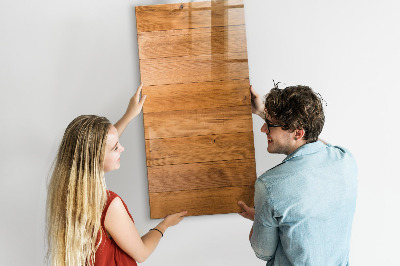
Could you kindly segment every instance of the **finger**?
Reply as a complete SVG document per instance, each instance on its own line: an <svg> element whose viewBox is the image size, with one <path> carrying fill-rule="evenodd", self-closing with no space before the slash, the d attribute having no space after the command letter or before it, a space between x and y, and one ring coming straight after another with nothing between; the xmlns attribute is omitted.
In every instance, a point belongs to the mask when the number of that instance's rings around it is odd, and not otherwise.
<svg viewBox="0 0 400 266"><path fill-rule="evenodd" d="M250 85L250 89L249 87L252 97L253 98L259 97L258 96L258 95L252 86L253 85Z"/></svg>
<svg viewBox="0 0 400 266"><path fill-rule="evenodd" d="M183 211L179 213L179 216L183 218L183 217L187 215L188 211Z"/></svg>
<svg viewBox="0 0 400 266"><path fill-rule="evenodd" d="M147 95L143 95L141 98L141 100L139 102L140 107L142 107L147 97Z"/></svg>
<svg viewBox="0 0 400 266"><path fill-rule="evenodd" d="M172 214L170 215L172 216L176 216L174 217L182 218L187 215L188 211L183 211L178 213Z"/></svg>
<svg viewBox="0 0 400 266"><path fill-rule="evenodd" d="M135 98L138 99L143 87L143 83L141 83L137 89L136 93L134 95Z"/></svg>
<svg viewBox="0 0 400 266"><path fill-rule="evenodd" d="M240 207L246 212L249 208L243 201L239 201L238 204L239 208Z"/></svg>
<svg viewBox="0 0 400 266"><path fill-rule="evenodd" d="M143 86L143 84L142 81L137 89L136 94L140 94L140 91L141 93Z"/></svg>

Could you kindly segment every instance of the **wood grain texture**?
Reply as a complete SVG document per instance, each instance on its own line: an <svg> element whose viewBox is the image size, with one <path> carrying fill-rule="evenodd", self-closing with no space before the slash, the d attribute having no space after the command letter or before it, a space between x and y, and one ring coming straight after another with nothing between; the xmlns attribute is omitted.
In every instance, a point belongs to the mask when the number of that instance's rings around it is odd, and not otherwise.
<svg viewBox="0 0 400 266"><path fill-rule="evenodd" d="M236 213L240 211L240 208L236 205L239 200L244 201L249 206L254 206L254 201L253 197L254 193L254 186L242 186L240 187L225 187L213 189L194 190L157 193L149 193L151 209L150 214L151 218L162 218L169 214L187 210L190 216L214 214L219 213Z"/></svg>
<svg viewBox="0 0 400 266"><path fill-rule="evenodd" d="M248 64L247 53L232 53L234 54L214 55L209 55L178 57L140 60L141 79L144 84L149 85L155 85L170 84L195 82L216 81L238 79L245 79L249 77L248 68Z"/></svg>
<svg viewBox="0 0 400 266"><path fill-rule="evenodd" d="M245 25L237 25L239 26L223 27L218 27L194 29L186 29L166 31L146 32L140 33L138 34L139 52L139 59L146 59L172 57L192 56L231 53L229 54L240 53L247 53Z"/></svg>
<svg viewBox="0 0 400 266"><path fill-rule="evenodd" d="M182 191L195 190L199 190L224 187L230 187L253 186L256 178L256 173L254 167L255 163L254 159L250 159L246 160L236 160L186 164L158 166L148 167L149 193L162 192Z"/></svg>
<svg viewBox="0 0 400 266"><path fill-rule="evenodd" d="M142 93L148 96L145 104L143 107L143 113L154 112L164 112L178 110L195 110L213 108L219 108L231 106L244 105L250 106L251 102L249 88L250 84L248 79L242 80L234 80L209 82L193 83L177 84L150 86L144 85Z"/></svg>
<svg viewBox="0 0 400 266"><path fill-rule="evenodd" d="M208 162L222 160L254 159L254 147L253 132L247 132L245 133L237 133L216 135L196 136L192 137L174 138L160 139L146 140L147 167L160 165L179 164L202 162Z"/></svg>
<svg viewBox="0 0 400 266"><path fill-rule="evenodd" d="M243 1L231 1L228 3L224 3L218 0L214 5L211 1L201 2L171 4L147 6L136 6L136 13L137 29L138 33L149 31L161 31L178 29L201 28L215 26L240 25L245 24L244 17L244 8Z"/></svg>
<svg viewBox="0 0 400 266"><path fill-rule="evenodd" d="M253 128L252 120L249 119L249 113L251 116L251 108L248 106L233 106L235 107L230 107L210 109L205 109L186 111L174 111L154 113L148 113L144 114L145 124L145 139L181 137L194 136L199 135L226 134L234 132L252 132Z"/></svg>
<svg viewBox="0 0 400 266"><path fill-rule="evenodd" d="M148 95L143 108L151 218L161 218L169 214L188 209L190 215L197 215L238 212L237 201L242 200L252 207L254 194L254 183L256 176L250 93L243 0L217 0L213 1L136 7L136 12L141 80L144 84L142 94Z"/></svg>

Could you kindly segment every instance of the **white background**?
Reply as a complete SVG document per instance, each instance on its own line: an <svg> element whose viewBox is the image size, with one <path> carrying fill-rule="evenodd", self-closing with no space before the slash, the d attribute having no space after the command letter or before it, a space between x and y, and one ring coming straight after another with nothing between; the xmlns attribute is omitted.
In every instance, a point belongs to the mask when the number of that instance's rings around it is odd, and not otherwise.
<svg viewBox="0 0 400 266"><path fill-rule="evenodd" d="M0 0L0 116L1 120L0 169L0 265L43 265L45 252L45 207L48 173L65 128L72 119L81 114L93 114L104 115L114 122L122 115L131 96L140 82L134 7L138 5L167 4L175 1L113 0ZM321 94L328 104L326 111L326 124L321 136L333 144L349 148L357 158L359 169L359 192L351 242L351 265L400 265L397 255L400 249L399 210L400 196L398 179L399 121L400 3L395 0L281 1L245 0L245 9L250 80L259 93L266 94L272 86L272 80L283 82L287 85L307 84ZM266 265L255 257L248 243L248 233L252 224L236 214L187 217L181 224L168 230L157 249L144 265L212 266L227 265ZM106 175L108 188L118 193L126 202L140 232L144 234L159 221L149 219L143 124L143 118L140 114L128 127L121 139L125 151L121 159L121 169ZM257 173L260 174L284 158L279 155L269 155L266 151L266 137L259 132L263 121L253 116L256 153Z"/></svg>

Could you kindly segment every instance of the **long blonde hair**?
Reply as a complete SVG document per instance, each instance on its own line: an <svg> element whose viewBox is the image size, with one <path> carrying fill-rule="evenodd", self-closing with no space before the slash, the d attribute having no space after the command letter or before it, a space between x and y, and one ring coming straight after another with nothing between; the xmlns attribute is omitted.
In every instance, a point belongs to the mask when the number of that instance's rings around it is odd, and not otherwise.
<svg viewBox="0 0 400 266"><path fill-rule="evenodd" d="M94 265L95 253L101 241L101 227L100 220L107 197L104 176L103 166L107 136L111 124L107 118L91 115L82 115L73 120L66 129L57 155L48 189L46 213L48 248L47 257L53 265Z"/></svg>

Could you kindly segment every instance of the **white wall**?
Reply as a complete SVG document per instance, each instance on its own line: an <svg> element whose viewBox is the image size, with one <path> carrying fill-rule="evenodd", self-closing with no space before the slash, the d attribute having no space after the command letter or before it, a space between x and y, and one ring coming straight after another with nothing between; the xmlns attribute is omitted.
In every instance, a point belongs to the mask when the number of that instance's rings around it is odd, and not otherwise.
<svg viewBox="0 0 400 266"><path fill-rule="evenodd" d="M42 265L45 252L44 235L44 222L47 175L63 132L68 123L79 114L96 114L106 116L115 122L125 109L128 99L140 82L138 61L134 6L169 3L174 0L123 0L119 1L103 0L30 0L1 0L0 5L0 120L2 126L0 138L0 200L1 204L0 231L0 265ZM272 79L291 85L301 84L309 85L321 94L328 104L326 111L326 126L321 136L334 144L345 146L355 154L359 165L359 194L352 238L351 265L398 265L399 209L400 198L396 155L399 148L399 90L400 34L399 3L395 0L285 1L245 0L245 8L250 75L251 82L260 93L265 94L272 86ZM159 247L145 265L211 265L265 265L255 257L247 241L251 223L236 214L187 217L179 226L169 229ZM108 188L120 194L129 207L140 233L144 233L159 221L149 220L149 213L142 118L141 114L127 129L121 140L125 147L120 170L107 175ZM281 160L283 156L269 155L266 151L266 138L259 131L262 122L255 117L254 124L257 170L260 174Z"/></svg>

